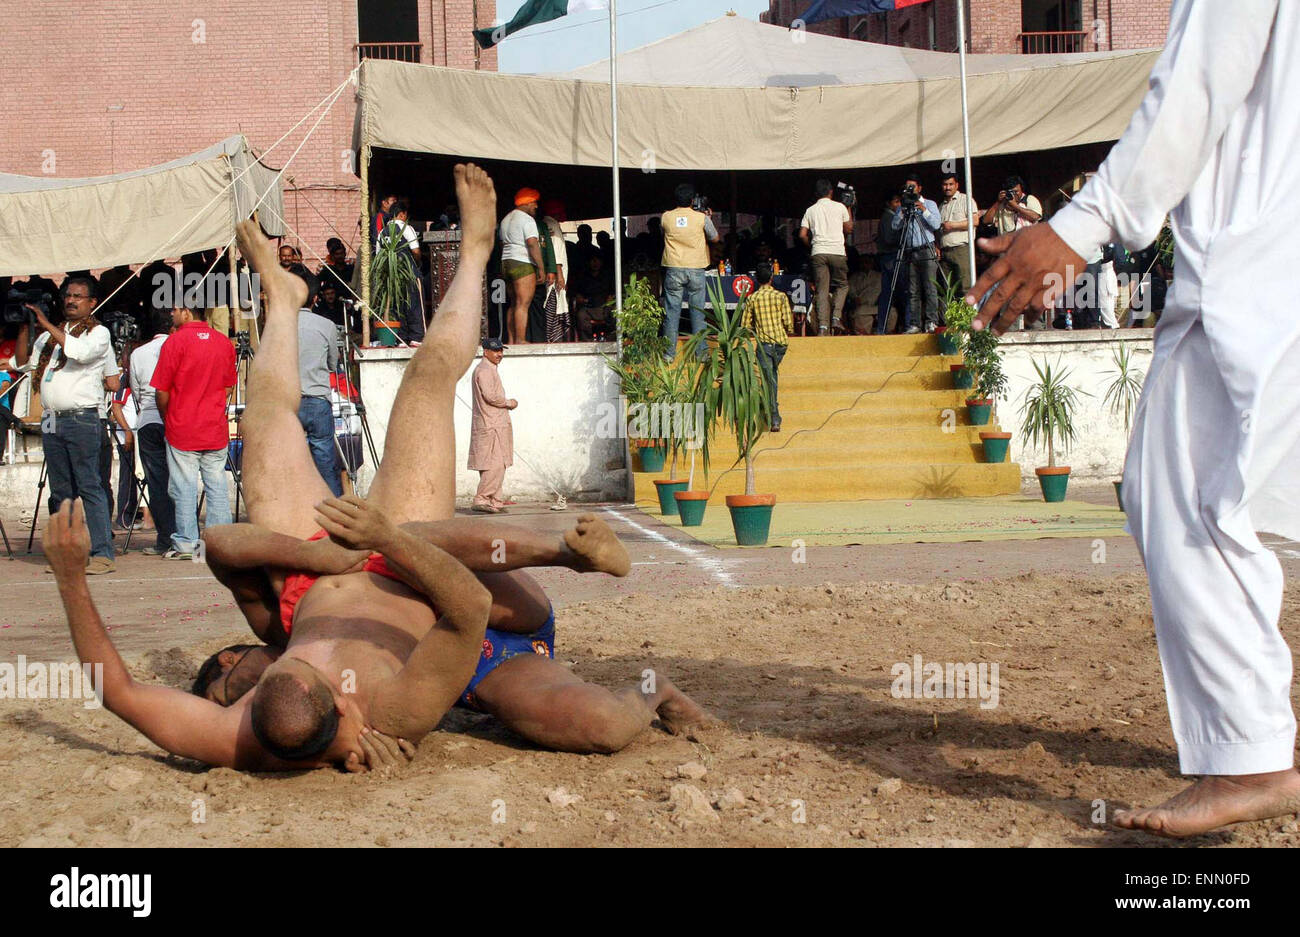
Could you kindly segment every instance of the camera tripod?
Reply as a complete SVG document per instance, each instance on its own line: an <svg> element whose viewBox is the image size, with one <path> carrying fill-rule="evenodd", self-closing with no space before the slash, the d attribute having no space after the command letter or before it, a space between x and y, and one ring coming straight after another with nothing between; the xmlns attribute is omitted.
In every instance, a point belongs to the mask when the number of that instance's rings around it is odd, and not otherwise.
<svg viewBox="0 0 1300 937"><path fill-rule="evenodd" d="M233 523L239 523L240 503L244 499L242 483L243 442L242 435L242 417L246 407L245 391L249 367L253 354L249 332L242 331L235 334L237 365L237 378L235 388L235 400L229 412L236 425L235 434L230 440L227 447L226 471L230 472L235 482L235 495L232 511ZM203 503L202 494L199 500L200 513Z"/></svg>
<svg viewBox="0 0 1300 937"><path fill-rule="evenodd" d="M350 430L350 424L347 420L349 407L353 408L360 421L363 439L372 465L377 466L379 461L368 420L366 408L360 392L359 384L353 385L351 381L350 369L354 348L346 323L340 330L343 351L335 371L340 383L339 393L342 399L339 411L345 420L345 424ZM354 452L351 446L345 447L335 424L333 436L336 451L353 491L355 491L359 469L363 462L363 453L358 445ZM352 400L347 388L357 386L356 402Z"/></svg>

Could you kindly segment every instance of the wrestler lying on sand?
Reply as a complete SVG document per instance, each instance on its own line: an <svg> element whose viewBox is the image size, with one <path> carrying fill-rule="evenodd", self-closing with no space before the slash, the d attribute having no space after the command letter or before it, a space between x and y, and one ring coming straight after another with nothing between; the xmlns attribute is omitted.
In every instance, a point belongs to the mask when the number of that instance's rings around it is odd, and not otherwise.
<svg viewBox="0 0 1300 937"><path fill-rule="evenodd" d="M174 689L134 684L106 636L77 563L85 523L70 505L51 521L47 542L81 661L105 664L105 705L167 751L204 762L250 770L283 770L374 761L373 729L388 736L419 741L463 693L475 673L493 604L492 595L459 560L400 527L407 522L449 520L454 512L454 391L457 378L469 368L477 342L482 281L495 229L495 194L490 178L474 166L456 166L455 177L463 230L460 267L422 345L408 365L391 414L384 457L370 490L366 518L383 518L383 570L353 554L329 541L303 542L319 533L316 508L330 495L314 466L298 419L297 316L308 287L302 280L279 267L275 249L252 222L239 225L239 248L260 278L267 300L265 333L249 375L249 404L243 419L245 487L250 519L286 543L276 558L295 571L322 576L299 597L283 655L265 669L254 690L227 708ZM369 543L378 543L368 523Z"/></svg>
<svg viewBox="0 0 1300 937"><path fill-rule="evenodd" d="M630 567L626 551L606 523L586 514L563 537L478 519L460 518L437 522L404 524L401 529L438 546L473 571L492 594L493 605L476 672L457 704L494 715L519 735L546 748L582 753L620 751L657 717L674 734L707 721L705 713L659 673L653 683L616 692L586 683L554 660L555 617L544 590L521 568L556 565L579 571L626 575ZM252 689L268 666L279 658L294 627L294 600L313 579L292 573L277 587L284 557L307 546L248 524L212 528L204 534L206 561L220 580L232 590L256 635L269 645L237 645L218 652L203 665L192 692L223 705L231 705ZM325 532L347 547L381 552L390 525L360 498L326 500L317 516ZM372 569L379 562L372 553L348 554Z"/></svg>

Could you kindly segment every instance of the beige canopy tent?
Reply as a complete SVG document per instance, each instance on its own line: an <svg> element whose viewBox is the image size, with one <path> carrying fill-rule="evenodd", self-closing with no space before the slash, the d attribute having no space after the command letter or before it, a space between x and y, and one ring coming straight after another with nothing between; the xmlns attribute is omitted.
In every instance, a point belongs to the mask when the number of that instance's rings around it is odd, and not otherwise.
<svg viewBox="0 0 1300 937"><path fill-rule="evenodd" d="M274 170L262 165L250 150L246 139L238 134L193 155L139 171L85 179L66 179L0 174L0 276L42 274L147 262L226 245L233 239L235 222L250 216L261 198L257 218L269 236L283 236L283 196Z"/></svg>
<svg viewBox="0 0 1300 937"><path fill-rule="evenodd" d="M623 165L657 170L834 170L916 163L961 155L962 117L957 56L801 33L728 15L619 57L620 160ZM592 167L611 166L608 64L603 62L560 76L515 76L367 59L361 70L355 143L363 153L367 147L498 160ZM1157 50L1060 55L968 55L972 152L979 156L1067 147L1118 139L1142 98Z"/></svg>

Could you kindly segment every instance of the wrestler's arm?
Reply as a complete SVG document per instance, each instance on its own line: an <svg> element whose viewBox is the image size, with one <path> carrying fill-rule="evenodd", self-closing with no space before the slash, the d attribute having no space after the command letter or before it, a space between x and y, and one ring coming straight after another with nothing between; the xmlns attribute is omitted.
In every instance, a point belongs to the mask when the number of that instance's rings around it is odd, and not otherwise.
<svg viewBox="0 0 1300 937"><path fill-rule="evenodd" d="M426 596L439 611L439 619L413 650L401 672L377 685L371 694L370 725L388 735L417 741L434 728L470 680L476 666L492 605L491 594L465 565L445 551L393 525L384 514L359 498L330 499L317 506L317 522L338 541L356 549L377 550L409 586Z"/></svg>
<svg viewBox="0 0 1300 937"><path fill-rule="evenodd" d="M178 689L138 683L131 676L104 628L91 596L84 569L90 545L81 502L64 501L60 511L49 520L42 546L53 569L80 662L102 668L102 674L95 674L103 705L169 753L215 765L246 769L272 770L274 760L258 745L245 716L246 704L228 709Z"/></svg>
<svg viewBox="0 0 1300 937"><path fill-rule="evenodd" d="M317 575L337 575L353 570L369 556L365 551L350 550L327 539L307 541L249 523L239 523L206 528L202 534L205 561L227 572L276 567Z"/></svg>
<svg viewBox="0 0 1300 937"><path fill-rule="evenodd" d="M408 522L400 525L400 529L448 553L473 572L507 572L522 569L546 566L573 568L578 556L565 543L562 535L539 533L530 529L471 518L454 518L433 522Z"/></svg>

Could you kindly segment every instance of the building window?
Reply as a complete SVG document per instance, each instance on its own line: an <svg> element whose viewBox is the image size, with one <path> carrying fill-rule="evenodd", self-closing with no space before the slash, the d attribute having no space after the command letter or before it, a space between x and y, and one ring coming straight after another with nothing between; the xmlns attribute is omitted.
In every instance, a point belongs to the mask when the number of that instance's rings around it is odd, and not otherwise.
<svg viewBox="0 0 1300 937"><path fill-rule="evenodd" d="M418 0L358 0L358 40L356 48L358 60L369 58L416 62L421 61L422 46L420 41L418 11Z"/></svg>

